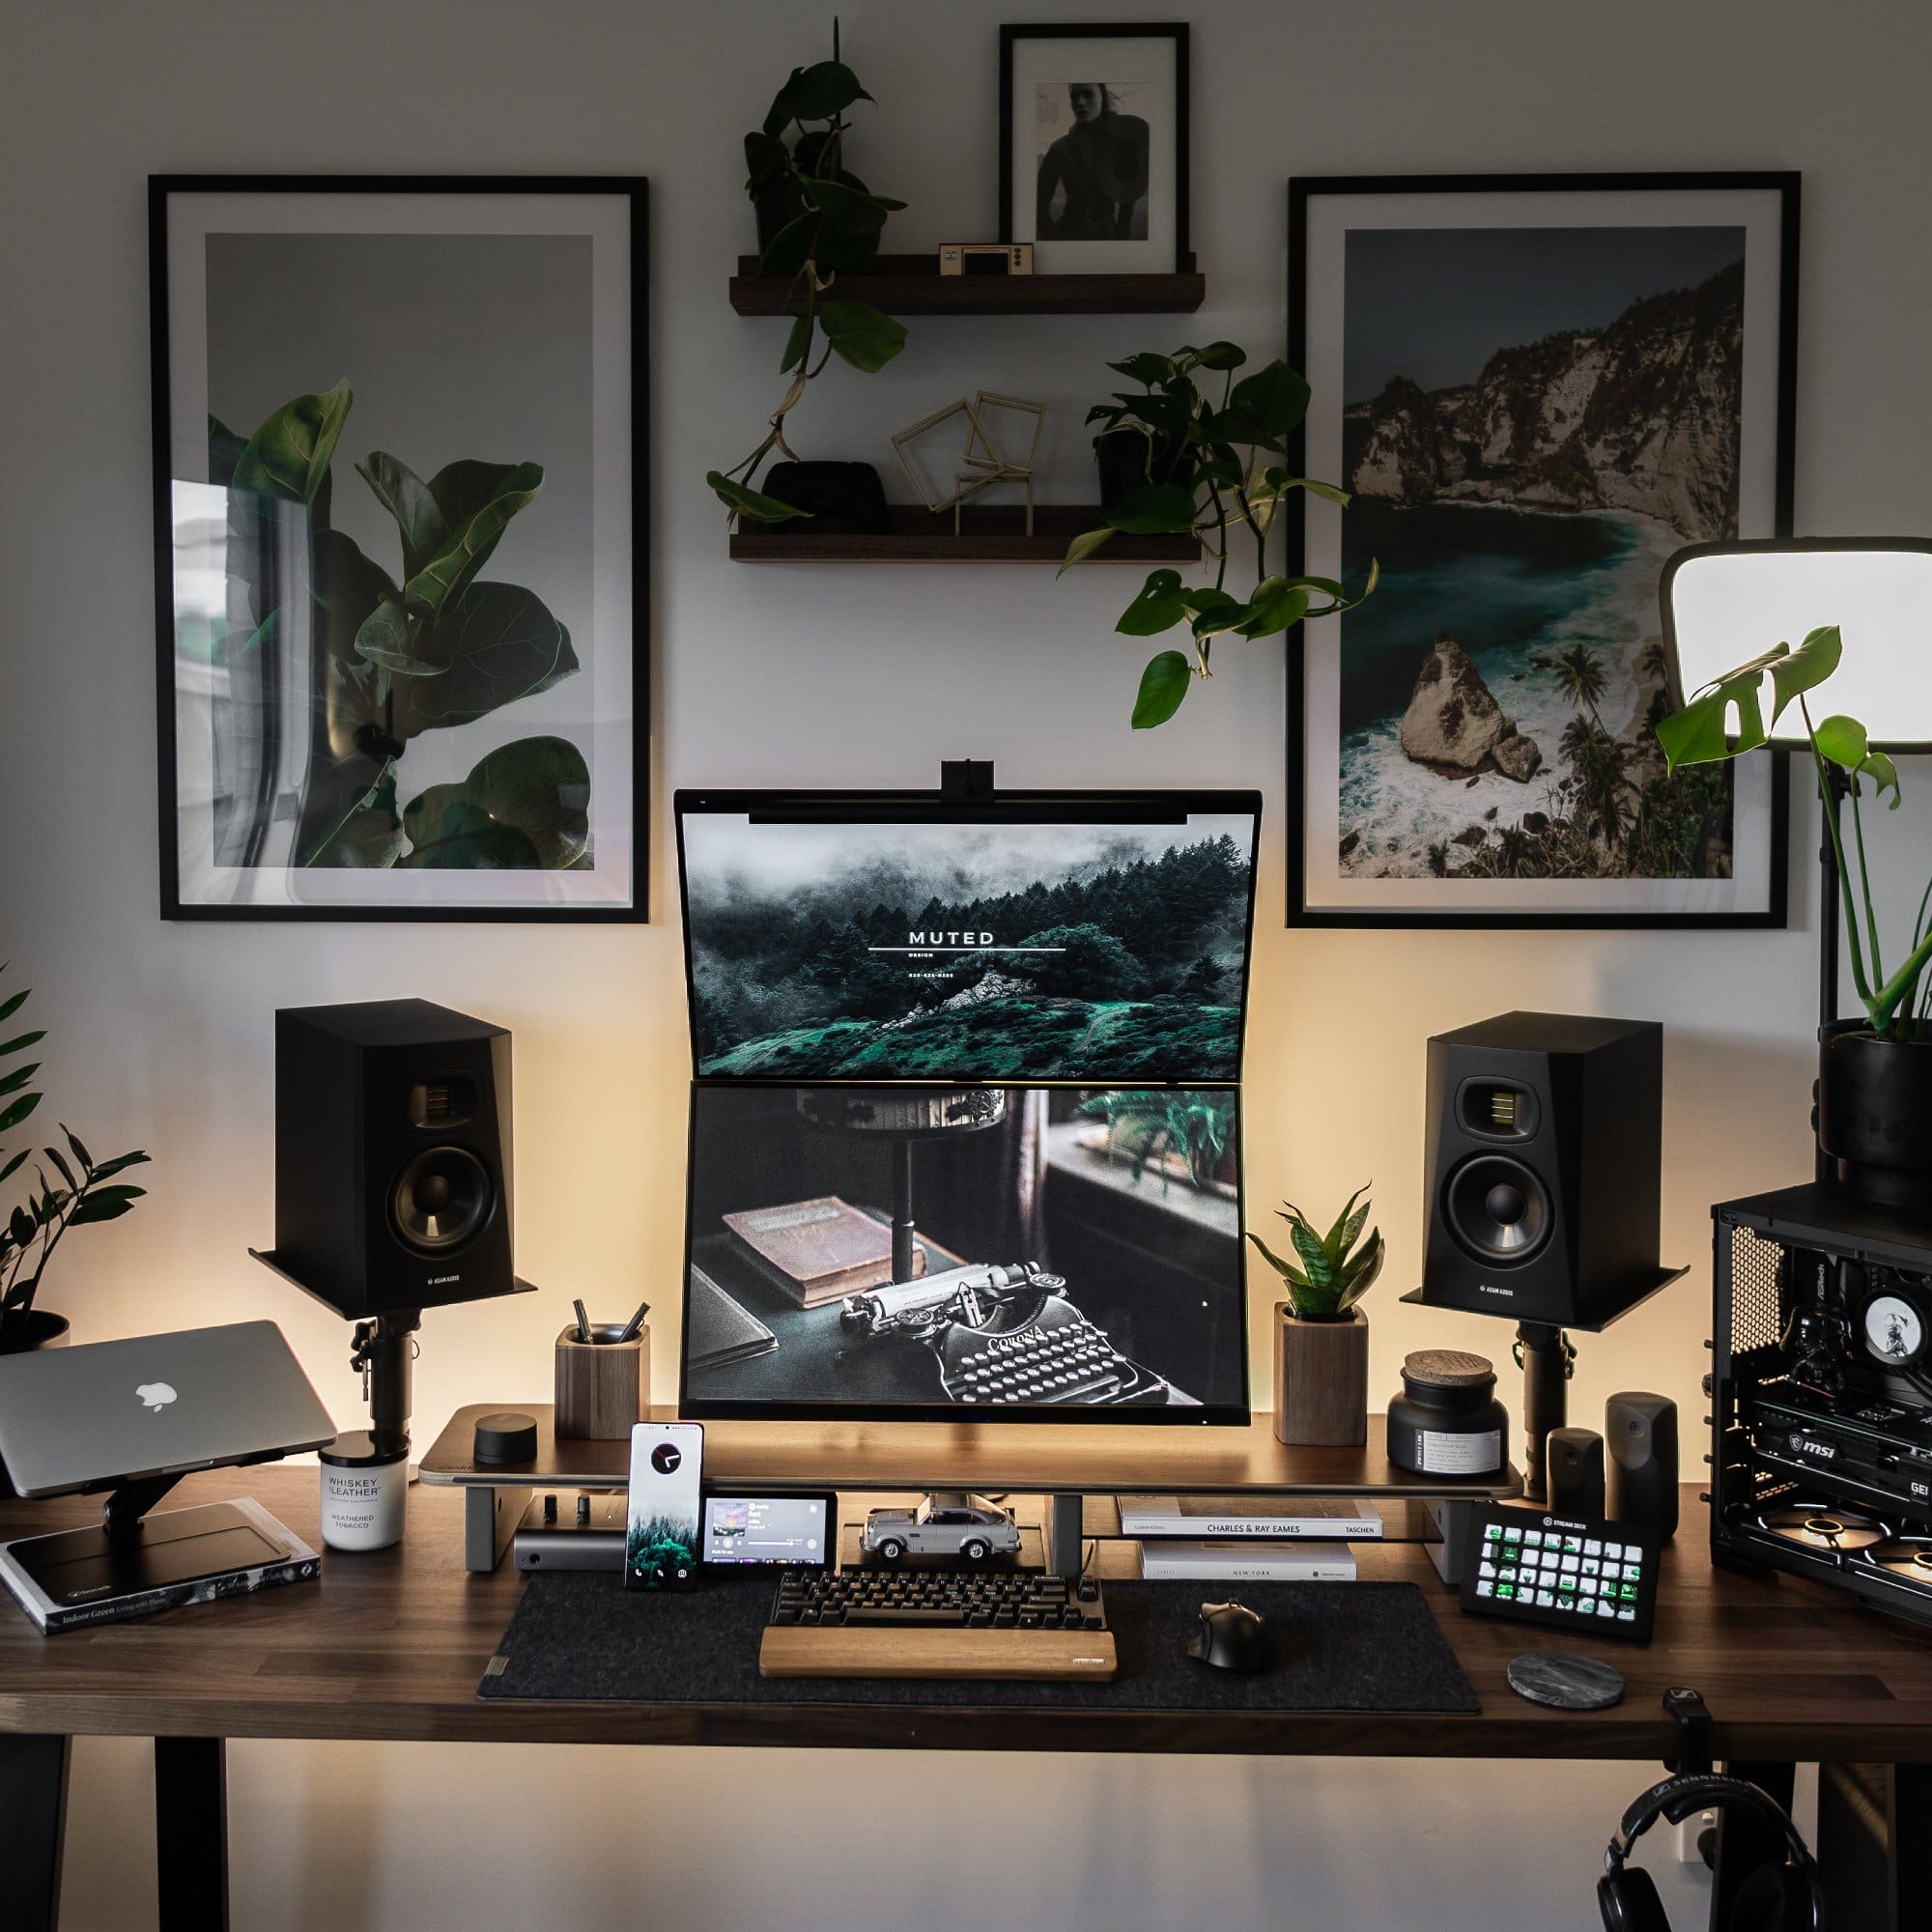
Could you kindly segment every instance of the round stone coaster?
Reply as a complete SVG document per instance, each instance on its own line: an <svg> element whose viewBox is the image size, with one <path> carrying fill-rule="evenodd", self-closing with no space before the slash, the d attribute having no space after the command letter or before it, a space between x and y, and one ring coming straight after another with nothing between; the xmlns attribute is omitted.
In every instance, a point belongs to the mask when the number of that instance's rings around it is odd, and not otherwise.
<svg viewBox="0 0 1932 1932"><path fill-rule="evenodd" d="M1625 1679L1612 1665L1596 1659L1565 1653L1540 1652L1518 1655L1508 1665L1507 1680L1511 1689L1527 1700L1555 1708L1583 1711L1607 1708L1621 1702L1625 1693Z"/></svg>

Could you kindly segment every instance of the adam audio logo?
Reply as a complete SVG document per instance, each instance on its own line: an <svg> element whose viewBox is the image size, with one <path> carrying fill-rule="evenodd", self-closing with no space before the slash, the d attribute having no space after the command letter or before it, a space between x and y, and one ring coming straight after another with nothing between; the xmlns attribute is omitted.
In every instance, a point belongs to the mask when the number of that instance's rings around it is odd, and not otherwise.
<svg viewBox="0 0 1932 1932"><path fill-rule="evenodd" d="M157 1381L138 1385L134 1392L136 1397L150 1411L157 1412L178 1400L178 1394L174 1387L165 1382Z"/></svg>
<svg viewBox="0 0 1932 1932"><path fill-rule="evenodd" d="M650 1460L654 1469L662 1475L668 1475L676 1471L682 1461L682 1453L675 1445L667 1442L659 1445L652 1451Z"/></svg>

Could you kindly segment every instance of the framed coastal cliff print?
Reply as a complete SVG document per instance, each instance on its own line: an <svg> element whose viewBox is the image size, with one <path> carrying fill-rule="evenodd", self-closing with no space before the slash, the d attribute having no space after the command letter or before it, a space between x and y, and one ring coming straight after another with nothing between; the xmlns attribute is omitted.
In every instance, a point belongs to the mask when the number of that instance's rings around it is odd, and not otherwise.
<svg viewBox="0 0 1932 1932"><path fill-rule="evenodd" d="M150 211L162 918L264 920L638 921L645 918L646 185L639 178L151 177Z"/></svg>
<svg viewBox="0 0 1932 1932"><path fill-rule="evenodd" d="M1799 180L1786 173L1610 176L1307 179L1291 183L1290 361L1309 379L1314 403L1290 453L1291 472L1341 480L1346 508L1309 494L1290 534L1291 569L1362 587L1374 559L1380 582L1365 602L1294 640L1289 670L1289 923L1339 926L1776 926L1785 923L1786 781L1781 757L1667 773L1653 725L1682 699L1662 640L1658 583L1666 557L1692 542L1790 533Z"/></svg>
<svg viewBox="0 0 1932 1932"><path fill-rule="evenodd" d="M1002 25L1000 32L999 204L1003 242L1031 242L1038 273L1186 273L1194 270L1188 236L1189 29L1185 23Z"/></svg>

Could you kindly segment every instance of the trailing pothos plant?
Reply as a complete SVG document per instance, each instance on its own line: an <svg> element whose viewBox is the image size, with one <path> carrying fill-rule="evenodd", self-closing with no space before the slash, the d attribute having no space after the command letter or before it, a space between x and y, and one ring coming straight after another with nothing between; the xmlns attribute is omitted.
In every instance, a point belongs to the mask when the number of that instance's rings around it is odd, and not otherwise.
<svg viewBox="0 0 1932 1932"><path fill-rule="evenodd" d="M1371 1210L1366 1185L1355 1192L1324 1235L1292 1203L1285 1202L1277 1214L1287 1222L1297 1264L1277 1256L1251 1231L1246 1236L1283 1279L1285 1292L1296 1318L1303 1321L1341 1321L1380 1274L1386 1250L1378 1229L1370 1230L1364 1241L1361 1237Z"/></svg>
<svg viewBox="0 0 1932 1932"><path fill-rule="evenodd" d="M1877 1038L1912 1042L1932 1039L1932 880L1921 894L1902 962L1887 976L1865 851L1861 800L1867 785L1895 811L1901 803L1898 771L1889 755L1871 749L1866 726L1846 715L1830 715L1814 723L1804 695L1825 683L1840 664L1843 643L1837 625L1813 629L1794 650L1786 640L1717 679L1654 727L1671 770L1742 756L1769 742L1761 699L1764 682L1770 678L1773 724L1796 701L1804 723L1827 829L1833 844L1856 989ZM1854 900L1853 870L1847 864L1838 796L1848 789L1852 803L1858 902Z"/></svg>
<svg viewBox="0 0 1932 1932"><path fill-rule="evenodd" d="M354 404L346 379L327 393L294 397L244 438L210 416L210 480L227 490L228 622L213 645L216 668L238 671L251 655L279 648L281 634L303 621L312 639L309 764L290 863L298 867L565 868L587 863L589 773L582 752L567 740L544 734L501 745L477 762L461 782L430 785L399 806L403 759L422 732L461 726L552 686L580 668L567 630L529 588L480 578L511 521L536 498L545 478L541 464L453 461L423 480L396 456L375 449L355 468L399 529L401 570L394 577L332 524L332 458ZM244 864L246 827L217 828L217 841ZM270 799L255 801L254 838L265 832Z"/></svg>
<svg viewBox="0 0 1932 1932"><path fill-rule="evenodd" d="M1173 567L1154 570L1115 626L1123 636L1150 637L1185 625L1191 648L1160 651L1143 671L1131 721L1136 729L1160 725L1178 710L1193 679L1209 677L1212 645L1222 636L1259 639L1285 633L1300 622L1351 609L1374 590L1378 573L1373 562L1362 594L1350 599L1338 580L1268 573L1265 545L1278 509L1296 491L1308 491L1345 507L1350 497L1337 486L1291 473L1286 467L1287 439L1305 416L1311 391L1303 378L1279 358L1236 382L1247 355L1234 343L1219 341L1164 355L1144 352L1106 365L1143 386L1090 409L1087 420L1104 425L1096 440L1139 438L1138 485L1105 516L1101 526L1072 539L1060 574L1094 554L1117 534L1193 534L1216 560L1212 584L1190 586ZM1254 539L1255 582L1243 598L1227 587L1231 549L1245 533ZM1203 393L1198 373L1225 377L1218 403Z"/></svg>
<svg viewBox="0 0 1932 1932"><path fill-rule="evenodd" d="M24 1344L34 1300L54 1249L69 1227L107 1221L125 1214L146 1191L138 1186L115 1181L114 1177L150 1159L142 1150L96 1162L83 1142L63 1124L65 1150L50 1144L42 1146L34 1169L34 1186L0 1221L0 1354ZM31 1086L42 1063L30 1061L0 1067L0 1133L12 1134L34 1115L44 1096ZM44 1039L44 1030L32 1029L0 1042L0 1063L14 1061ZM9 1181L38 1151L31 1144L8 1154L0 1148L0 1182ZM0 1026L13 1019L30 996L28 988L0 999Z"/></svg>
<svg viewBox="0 0 1932 1932"><path fill-rule="evenodd" d="M844 109L871 98L838 56L838 27L834 19L834 59L792 71L758 129L745 136L746 192L775 227L760 255L760 274L788 277L795 317L782 353L780 374L792 378L754 450L727 470L709 470L705 480L730 514L770 524L810 514L753 487L761 465L775 451L797 460L785 437L785 419L834 355L864 373L874 373L902 352L907 334L904 325L867 303L831 294L839 271L862 272L873 265L886 217L906 204L873 192L843 165ZM824 351L812 359L820 336Z"/></svg>

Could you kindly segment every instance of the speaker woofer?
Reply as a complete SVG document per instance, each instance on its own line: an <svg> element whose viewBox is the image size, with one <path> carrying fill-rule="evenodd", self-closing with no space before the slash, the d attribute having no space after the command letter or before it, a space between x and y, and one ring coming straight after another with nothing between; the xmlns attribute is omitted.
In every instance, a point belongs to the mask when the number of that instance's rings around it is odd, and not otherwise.
<svg viewBox="0 0 1932 1932"><path fill-rule="evenodd" d="M470 1241L485 1226L495 1206L494 1192L488 1172L476 1156L462 1147L442 1146L424 1151L410 1161L397 1178L391 1192L391 1218L403 1243L422 1254L445 1254Z"/></svg>
<svg viewBox="0 0 1932 1932"><path fill-rule="evenodd" d="M1463 1252L1479 1260L1503 1264L1521 1264L1535 1256L1548 1240L1554 1221L1549 1195L1541 1178L1524 1163L1499 1154L1470 1157L1452 1172L1443 1188L1443 1211L1453 1237Z"/></svg>

